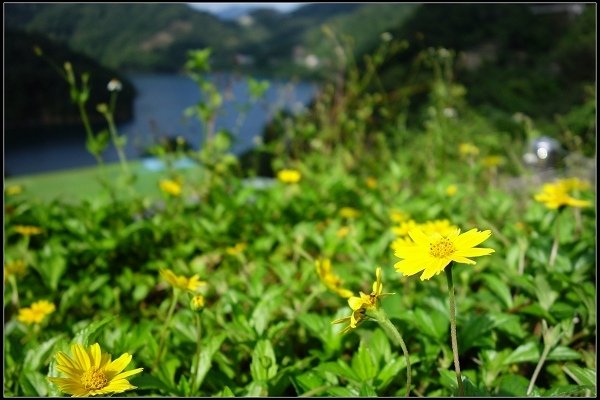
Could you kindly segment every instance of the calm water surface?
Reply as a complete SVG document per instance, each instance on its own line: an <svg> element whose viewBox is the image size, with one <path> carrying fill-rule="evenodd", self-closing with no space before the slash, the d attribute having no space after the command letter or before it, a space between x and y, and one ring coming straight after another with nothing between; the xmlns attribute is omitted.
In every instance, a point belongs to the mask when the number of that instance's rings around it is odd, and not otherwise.
<svg viewBox="0 0 600 400"><path fill-rule="evenodd" d="M164 136L182 136L197 150L202 140L202 127L195 117L184 117L184 110L200 101L200 93L195 83L185 76L166 74L136 74L128 77L136 87L138 93L134 102L134 119L118 126L119 134L127 136L126 154L129 160L140 158L145 148ZM294 113L301 112L316 93L317 85L304 82L290 82L271 80L271 84L263 98L256 102L251 103L245 76L241 78L226 74L214 74L211 79L217 84L224 99L223 107L216 121L216 129L226 129L234 134L235 140L231 151L238 155L254 146L257 137L261 136L264 128L277 110L286 109ZM31 174L95 165L95 160L85 147L85 132L81 127L81 135L60 139L50 133L45 133L33 143L17 146L7 146L5 150L5 176L13 176ZM119 159L111 144L104 154L105 162L115 162Z"/></svg>

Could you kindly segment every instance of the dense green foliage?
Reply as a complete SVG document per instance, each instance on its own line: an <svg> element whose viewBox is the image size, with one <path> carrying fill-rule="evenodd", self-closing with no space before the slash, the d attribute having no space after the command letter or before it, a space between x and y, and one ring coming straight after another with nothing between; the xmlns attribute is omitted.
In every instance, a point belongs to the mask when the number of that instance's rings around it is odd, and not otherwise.
<svg viewBox="0 0 600 400"><path fill-rule="evenodd" d="M333 320L350 315L347 300L326 288L315 269L316 260L327 257L348 290L370 292L377 265L383 268L383 291L392 293L380 304L406 341L412 368L411 396L450 396L458 394L451 348L448 287L441 274L425 281L398 273L392 244L399 228L398 212L418 223L444 219L466 231L472 228L493 232L483 246L496 250L473 265L453 264L457 309L458 352L467 396L596 396L596 216L595 207L549 209L533 199L544 180L519 163L528 138L535 135L535 122L523 114L500 130L486 114L472 108L465 97L469 89L455 82L453 51L432 48L420 53L422 76L427 77L423 103L413 123L407 123L412 107L384 90L376 90L379 67L403 50L402 42L385 42L366 60L367 70L344 65L336 79L326 83L310 110L297 117L280 115L272 128L279 133L258 148L275 172L290 168L302 174L297 183L243 179L256 171L243 169L229 150L229 133L216 130L198 152L184 149L161 155L166 167L161 197L137 194L127 180L106 181L102 168L97 171L106 189L85 202L37 202L25 190L6 189L6 263L23 262L26 267L8 278L5 293L5 395L53 396L61 394L45 377L60 376L54 354L69 350L69 343L98 344L115 358L126 352L133 355L132 367L145 369L130 380L137 388L124 396L406 396L406 358L378 324L369 320L342 336ZM191 51L185 69L207 96L188 112L210 126L221 104L219 92L202 75L208 71L210 49ZM200 313L190 307L190 294L173 290L158 272L165 267L188 278L195 274L208 284L199 289L207 301ZM57 306L41 323L28 324L17 318L22 308L44 298ZM591 127L589 104L571 107L558 131L567 138L574 124ZM198 164L183 177L172 163L183 155ZM557 175L590 181L590 170L559 169ZM595 203L595 191L582 185L576 198ZM581 154L592 142L573 141L572 152ZM23 226L40 227L40 234L23 235ZM411 81L398 81L399 90L411 86ZM254 93L260 97L261 85L253 83Z"/></svg>

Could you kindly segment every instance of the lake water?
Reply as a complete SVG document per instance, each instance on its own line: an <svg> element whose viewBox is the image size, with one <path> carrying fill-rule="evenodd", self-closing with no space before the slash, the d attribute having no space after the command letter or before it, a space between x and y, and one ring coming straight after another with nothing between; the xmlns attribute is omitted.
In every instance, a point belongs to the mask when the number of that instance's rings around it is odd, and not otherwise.
<svg viewBox="0 0 600 400"><path fill-rule="evenodd" d="M131 160L140 158L145 148L162 136L183 136L196 150L200 145L203 133L201 125L196 118L184 118L184 110L198 102L201 98L199 90L193 81L184 76L168 74L135 74L128 77L136 87L137 95L134 104L134 119L118 126L119 134L127 136L126 155ZM253 147L264 128L278 110L286 109L293 113L301 112L314 96L318 87L312 83L270 80L270 86L261 99L256 102L251 102L245 77L237 78L229 74L215 74L210 77L217 85L224 99L222 108L216 119L216 129L228 129L235 137L231 151L238 155ZM71 135L59 138L51 133L40 134L36 142L5 148L5 176L14 176L39 173L95 165L96 161L87 151L85 145L85 133L82 126L80 135ZM118 157L111 143L103 157L106 162L117 162Z"/></svg>

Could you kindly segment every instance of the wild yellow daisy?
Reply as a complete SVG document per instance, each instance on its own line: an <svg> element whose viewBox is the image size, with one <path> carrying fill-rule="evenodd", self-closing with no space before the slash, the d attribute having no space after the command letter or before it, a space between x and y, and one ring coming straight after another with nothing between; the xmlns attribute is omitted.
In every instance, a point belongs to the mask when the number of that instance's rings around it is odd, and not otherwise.
<svg viewBox="0 0 600 400"><path fill-rule="evenodd" d="M417 227L417 223L413 220L411 219L409 220L401 223L400 226L394 227L392 229L393 233L398 236L406 236L410 230L414 229Z"/></svg>
<svg viewBox="0 0 600 400"><path fill-rule="evenodd" d="M470 156L477 156L479 153L479 148L474 145L470 143L461 143L459 146L459 153L463 156L465 157Z"/></svg>
<svg viewBox="0 0 600 400"><path fill-rule="evenodd" d="M504 159L502 156L496 155L491 155L484 157L481 161L484 166L488 168L495 168L504 164Z"/></svg>
<svg viewBox="0 0 600 400"><path fill-rule="evenodd" d="M160 189L164 192L168 194L176 197L180 195L182 191L182 187L180 183L176 181L167 179L164 179L159 182Z"/></svg>
<svg viewBox="0 0 600 400"><path fill-rule="evenodd" d="M373 177L367 177L365 182L368 188L373 189L377 188L378 184L377 179Z"/></svg>
<svg viewBox="0 0 600 400"><path fill-rule="evenodd" d="M194 292L201 286L206 285L206 282L200 280L198 275L196 274L189 278L188 277L175 275L170 269L164 269L160 271L160 275L170 284L174 287L185 291Z"/></svg>
<svg viewBox="0 0 600 400"><path fill-rule="evenodd" d="M448 264L453 261L459 263L474 264L476 263L467 257L477 257L491 254L495 251L490 248L479 248L475 247L490 237L491 230L481 231L474 229L461 234L459 229L453 230L449 235L442 235L436 232L429 235L425 234L421 229L415 229L408 232L415 244L407 246L396 246L395 251L395 256L403 259L394 265L395 269L405 275L411 276L423 270L420 280L429 279L443 271Z"/></svg>
<svg viewBox="0 0 600 400"><path fill-rule="evenodd" d="M192 298L190 302L190 306L193 311L199 311L203 309L205 305L205 300L204 296L200 295L197 295Z"/></svg>
<svg viewBox="0 0 600 400"><path fill-rule="evenodd" d="M284 169L280 171L279 171L277 175L278 180L284 183L296 183L300 181L301 179L301 174L299 171L291 169Z"/></svg>
<svg viewBox="0 0 600 400"><path fill-rule="evenodd" d="M371 294L368 295L360 291L358 296L353 296L348 299L348 303L353 312L350 316L339 319L332 322L334 324L349 322L348 326L341 331L345 333L352 329L356 328L360 323L364 321L366 317L365 314L367 310L379 307L379 299L392 293L383 293L382 276L382 271L380 267L376 267L376 280L373 285Z"/></svg>
<svg viewBox="0 0 600 400"><path fill-rule="evenodd" d="M24 236L28 236L37 235L42 233L42 229L36 226L20 225L15 225L14 230Z"/></svg>
<svg viewBox="0 0 600 400"><path fill-rule="evenodd" d="M241 242L234 245L235 246L227 247L226 250L227 254L234 256L240 254L247 248L247 244L245 242Z"/></svg>
<svg viewBox="0 0 600 400"><path fill-rule="evenodd" d="M6 280L11 276L21 276L25 274L26 268L26 263L22 260L15 260L5 264L4 269L4 279Z"/></svg>
<svg viewBox="0 0 600 400"><path fill-rule="evenodd" d="M437 233L443 236L446 236L450 234L455 231L458 227L451 224L449 220L445 219L439 219L437 220L429 221L418 225L418 228L422 230L425 234L429 235L435 233Z"/></svg>
<svg viewBox="0 0 600 400"><path fill-rule="evenodd" d="M11 185L6 187L6 194L9 196L14 196L19 194L22 193L23 189L22 186L18 185Z"/></svg>
<svg viewBox="0 0 600 400"><path fill-rule="evenodd" d="M351 231L351 228L347 226L341 226L336 233L336 236L339 238L343 238L347 236Z"/></svg>
<svg viewBox="0 0 600 400"><path fill-rule="evenodd" d="M26 324L40 324L44 319L48 315L55 311L55 305L47 300L41 300L34 303L29 307L19 309L19 314L17 318L20 321Z"/></svg>
<svg viewBox="0 0 600 400"><path fill-rule="evenodd" d="M391 220L395 223L401 223L406 221L410 218L409 214L399 210L391 210L389 214Z"/></svg>
<svg viewBox="0 0 600 400"><path fill-rule="evenodd" d="M353 219L358 217L360 213L359 211L351 207L342 207L339 211L339 215L343 218L349 219Z"/></svg>
<svg viewBox="0 0 600 400"><path fill-rule="evenodd" d="M452 184L450 185L448 185L446 189L446 193L447 195L452 197L453 196L457 193L458 189L458 188L456 185Z"/></svg>
<svg viewBox="0 0 600 400"><path fill-rule="evenodd" d="M566 206L579 208L591 206L591 201L576 199L570 195L573 190L584 187L580 182L572 180L560 180L556 182L543 185L542 191L534 196L534 199L539 202L544 204L548 209L555 209Z"/></svg>
<svg viewBox="0 0 600 400"><path fill-rule="evenodd" d="M111 362L111 354L102 352L99 344L95 343L87 349L79 344L70 345L73 358L61 351L56 354L57 369L66 375L66 377L49 377L50 381L58 386L61 391L70 394L74 397L85 397L99 395L107 395L113 393L119 393L136 388L126 379L141 372L144 368L139 368L128 371L122 372L132 360L132 355L125 353L115 360Z"/></svg>
<svg viewBox="0 0 600 400"><path fill-rule="evenodd" d="M341 278L333 273L331 267L331 261L326 258L324 259L317 259L315 262L315 266L319 277L326 287L331 290L335 292L342 297L346 298L350 297L354 294L349 290L342 288L342 282Z"/></svg>

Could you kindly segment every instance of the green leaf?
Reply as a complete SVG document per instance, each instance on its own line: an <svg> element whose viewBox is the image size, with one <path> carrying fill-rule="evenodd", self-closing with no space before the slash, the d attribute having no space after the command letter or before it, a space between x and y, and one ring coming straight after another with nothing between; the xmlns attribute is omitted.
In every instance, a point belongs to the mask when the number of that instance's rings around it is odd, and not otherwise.
<svg viewBox="0 0 600 400"><path fill-rule="evenodd" d="M381 370L375 382L377 389L382 390L386 388L390 384L393 379L397 377L401 369L406 368L406 364L403 359L396 358L390 362L386 362L384 366Z"/></svg>
<svg viewBox="0 0 600 400"><path fill-rule="evenodd" d="M578 352L566 346L558 346L552 349L548 355L547 360L555 361L574 360L580 360L582 355Z"/></svg>
<svg viewBox="0 0 600 400"><path fill-rule="evenodd" d="M376 329L373 333L369 340L369 345L373 352L374 358L376 365L380 365L382 360L386 363L390 362L392 358L391 346L387 337L385 333L380 329Z"/></svg>
<svg viewBox="0 0 600 400"><path fill-rule="evenodd" d="M504 360L503 365L507 366L515 363L530 362L537 362L540 357L540 352L537 344L533 342L528 342L518 347Z"/></svg>
<svg viewBox="0 0 600 400"><path fill-rule="evenodd" d="M46 376L36 371L26 370L22 372L20 377L20 381L23 391L27 396L44 397L48 396L48 391L50 383Z"/></svg>
<svg viewBox="0 0 600 400"><path fill-rule="evenodd" d="M538 299L540 305L545 311L549 311L554 302L558 297L558 293L552 290L546 279L543 275L539 274L535 276L536 291L536 295Z"/></svg>
<svg viewBox="0 0 600 400"><path fill-rule="evenodd" d="M276 375L278 367L271 341L264 339L266 340L259 340L256 345L252 357L251 368L251 374L254 381L265 382L272 378Z"/></svg>
<svg viewBox="0 0 600 400"><path fill-rule="evenodd" d="M222 390L219 396L220 397L235 397L235 395L232 391L228 386L225 386Z"/></svg>
<svg viewBox="0 0 600 400"><path fill-rule="evenodd" d="M247 388L246 397L264 397L268 395L268 389L263 382L254 381L249 384Z"/></svg>
<svg viewBox="0 0 600 400"><path fill-rule="evenodd" d="M500 380L498 392L498 396L525 397L529 383L528 379L522 376L518 375L514 375L504 375Z"/></svg>
<svg viewBox="0 0 600 400"><path fill-rule="evenodd" d="M24 369L32 371L36 371L40 369L43 365L43 361L47 358L49 354L53 349L55 345L59 340L63 339L63 335L59 335L43 343L37 347L28 351L23 362Z"/></svg>
<svg viewBox="0 0 600 400"><path fill-rule="evenodd" d="M361 397L378 397L377 393L376 392L370 385L365 382L361 385L359 393L360 398Z"/></svg>
<svg viewBox="0 0 600 400"><path fill-rule="evenodd" d="M338 358L337 362L328 362L320 364L317 368L322 371L330 372L337 376L347 380L354 383L359 383L360 379L354 371L342 360Z"/></svg>
<svg viewBox="0 0 600 400"><path fill-rule="evenodd" d="M427 312L422 309L418 308L414 311L415 327L422 332L433 339L440 340L446 336L448 331L449 321L446 315L440 315L440 313L434 310Z"/></svg>
<svg viewBox="0 0 600 400"><path fill-rule="evenodd" d="M489 274L485 274L482 276L486 283L488 288L501 300L505 308L509 308L513 307L513 302L511 293L509 288L507 284L502 281L497 277Z"/></svg>
<svg viewBox="0 0 600 400"><path fill-rule="evenodd" d="M211 337L208 339L208 343L203 343L201 348L199 360L199 367L194 377L194 381L192 386L199 389L207 373L211 367L214 354L220 349L222 343L226 337L226 333L219 334L221 335Z"/></svg>
<svg viewBox="0 0 600 400"><path fill-rule="evenodd" d="M298 392L298 395L304 394L304 393L315 389L323 386L326 384L325 380L314 371L309 371L293 378L295 382L302 392Z"/></svg>
<svg viewBox="0 0 600 400"><path fill-rule="evenodd" d="M72 343L78 343L84 346L89 346L95 337L99 332L102 327L116 319L116 316L109 316L102 319L103 320L96 321L90 324L85 328L76 333Z"/></svg>
<svg viewBox="0 0 600 400"><path fill-rule="evenodd" d="M573 385L564 385L562 386L554 387L548 390L544 393L544 397L596 397L596 385L587 385L583 386Z"/></svg>
<svg viewBox="0 0 600 400"><path fill-rule="evenodd" d="M588 386L591 385L596 386L596 370L588 368L582 368L577 366L573 364L566 364L563 368L569 377L570 377L579 385L584 385Z"/></svg>
<svg viewBox="0 0 600 400"><path fill-rule="evenodd" d="M164 392L168 393L172 388L168 386L161 380L150 374L144 373L140 374L136 377L135 384L140 390L150 390L155 389Z"/></svg>
<svg viewBox="0 0 600 400"><path fill-rule="evenodd" d="M378 371L378 367L375 363L375 358L369 345L367 345L362 341L358 350L354 355L351 362L352 370L356 372L357 375L362 382L366 382L370 381L377 375Z"/></svg>
<svg viewBox="0 0 600 400"><path fill-rule="evenodd" d="M454 371L452 371L445 369L438 368L438 371L440 375L440 378L439 383L444 387L451 390L452 391L456 391L458 387L456 375Z"/></svg>
<svg viewBox="0 0 600 400"><path fill-rule="evenodd" d="M464 376L463 375L463 379L464 393L466 397L490 397L490 394L486 391L477 387L468 377Z"/></svg>
<svg viewBox="0 0 600 400"><path fill-rule="evenodd" d="M493 339L489 333L493 329L494 325L493 320L488 315L482 314L484 315L471 315L460 331L458 337L460 352L464 354L465 352L473 347L493 347L494 344Z"/></svg>

